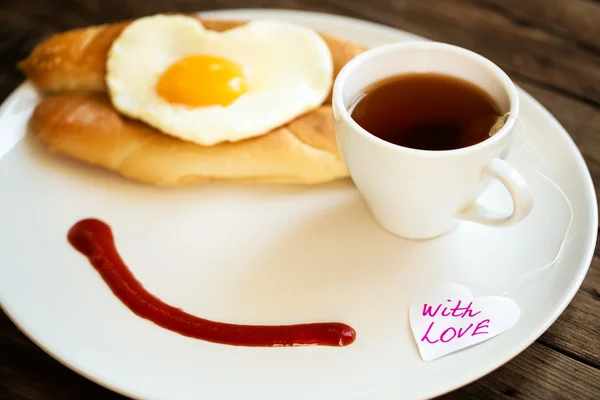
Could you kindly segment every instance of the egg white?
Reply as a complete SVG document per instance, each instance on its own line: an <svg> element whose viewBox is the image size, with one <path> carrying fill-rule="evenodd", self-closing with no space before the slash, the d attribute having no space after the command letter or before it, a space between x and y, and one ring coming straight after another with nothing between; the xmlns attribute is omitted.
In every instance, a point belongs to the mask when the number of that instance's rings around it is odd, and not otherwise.
<svg viewBox="0 0 600 400"><path fill-rule="evenodd" d="M112 45L108 55L106 80L112 103L120 112L143 121L167 134L203 145L211 145L226 141L236 141L263 134L294 119L298 116L321 105L328 96L333 81L333 64L331 54L324 40L315 32L307 28L281 21L267 20L254 20L242 26L221 33L205 29L197 19L185 16L157 15L136 20L125 29ZM224 58L242 65L248 85L248 91L228 106L193 107L169 103L157 94L156 85L163 72L180 59L191 54L206 54Z"/></svg>

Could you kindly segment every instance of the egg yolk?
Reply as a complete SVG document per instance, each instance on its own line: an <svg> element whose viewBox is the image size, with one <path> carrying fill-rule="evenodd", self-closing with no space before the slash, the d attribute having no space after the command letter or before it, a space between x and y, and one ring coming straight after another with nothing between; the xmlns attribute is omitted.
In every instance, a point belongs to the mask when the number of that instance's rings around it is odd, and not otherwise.
<svg viewBox="0 0 600 400"><path fill-rule="evenodd" d="M170 103L176 103L193 107L212 106L217 105L226 106L230 104L247 91L247 83L241 65L225 59L208 55L190 55L179 60L170 66L160 77L156 87L158 95Z"/></svg>

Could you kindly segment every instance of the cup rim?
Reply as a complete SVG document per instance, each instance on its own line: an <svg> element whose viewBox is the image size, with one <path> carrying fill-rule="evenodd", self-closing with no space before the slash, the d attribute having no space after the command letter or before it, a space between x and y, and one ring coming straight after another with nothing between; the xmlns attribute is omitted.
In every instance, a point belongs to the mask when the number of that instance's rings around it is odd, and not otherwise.
<svg viewBox="0 0 600 400"><path fill-rule="evenodd" d="M412 41L410 42L397 42L375 47L367 50L351 59L340 71L335 80L333 88L332 99L339 117L344 119L358 134L375 143L393 150L406 152L411 154L431 157L456 156L471 153L492 145L501 140L513 130L519 111L519 102L518 93L515 85L505 72L493 62L481 55L470 50L454 45L438 42L426 42ZM448 150L425 150L401 146L386 141L372 134L359 125L351 116L346 105L343 100L343 90L349 75L361 64L366 62L375 57L402 50L417 49L451 51L472 59L486 67L493 75L501 81L509 97L509 115L503 127L491 137L483 141L470 146Z"/></svg>

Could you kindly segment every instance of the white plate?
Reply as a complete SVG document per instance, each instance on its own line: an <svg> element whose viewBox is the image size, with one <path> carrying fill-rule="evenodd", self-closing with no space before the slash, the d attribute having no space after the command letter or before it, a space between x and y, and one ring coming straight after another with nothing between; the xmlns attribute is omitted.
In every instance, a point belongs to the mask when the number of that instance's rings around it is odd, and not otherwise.
<svg viewBox="0 0 600 400"><path fill-rule="evenodd" d="M592 181L580 153L564 129L540 104L521 90L522 114L526 135L542 169L563 188L573 205L574 221L570 240L559 263L542 277L512 294L522 309L522 318L513 329L478 346L429 363L421 362L409 330L407 314L409 298L415 292L440 281L455 281L472 288L476 295L503 293L517 277L553 259L570 216L562 196L532 168L532 158L517 144L508 159L523 173L535 192L535 208L529 219L513 228L495 229L463 223L450 234L429 242L408 242L387 234L373 222L353 184L349 180L313 187L216 184L166 190L131 183L113 174L53 155L24 135L24 126L36 96L30 85L23 85L7 101L1 110L0 159L0 292L3 309L28 336L59 361L96 382L130 396L150 398L288 399L423 398L447 392L478 378L511 359L540 336L561 313L577 291L589 266L596 240L597 206ZM239 323L290 323L327 320L346 322L357 330L357 341L349 347L241 348L210 343L179 336L134 315L115 298L88 261L68 245L65 232L79 219L91 216L100 218L112 225L118 248L136 276L153 293L169 303L203 317ZM226 18L274 17L290 20L370 46L415 38L402 31L353 19L304 12L236 10L206 14ZM511 201L499 186L492 186L485 196L487 204L509 210Z"/></svg>

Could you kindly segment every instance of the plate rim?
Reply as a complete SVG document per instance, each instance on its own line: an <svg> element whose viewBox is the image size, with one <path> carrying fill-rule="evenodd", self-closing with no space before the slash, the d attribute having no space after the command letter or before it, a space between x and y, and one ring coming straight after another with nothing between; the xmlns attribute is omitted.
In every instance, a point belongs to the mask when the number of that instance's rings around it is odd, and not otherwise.
<svg viewBox="0 0 600 400"><path fill-rule="evenodd" d="M532 332L520 342L510 354L501 358L496 365L490 368L483 368L475 374L460 382L433 393L429 393L428 398L439 396L467 385L494 371L519 355L536 341L560 316L572 301L588 273L595 252L598 235L598 228L587 237L585 246L588 250L582 262L584 266L576 280L560 299L559 304L543 324L539 324ZM278 15L284 14L301 16L306 18L326 20L336 19L340 21L395 34L401 33L415 40L423 40L430 41L430 39L384 24L348 16L325 12L275 8L230 8L199 11L194 14L213 16L218 19L225 18L216 14L241 13L254 13ZM133 398L156 398L150 393L146 393L142 390L128 390L119 386L110 378L89 374L84 367L74 360L66 360L25 329L25 324L6 307L6 303L0 296L0 308L14 325L30 340L46 353L61 364L81 376L105 388L122 395ZM583 193L587 191L592 204L588 214L592 219L592 226L598 226L598 205L596 193L591 174L582 154L571 136L557 119L534 97L516 84L520 96L525 97L540 114L554 126L567 143L569 152L575 156L576 167L581 169L585 183ZM0 105L0 115L3 110L29 87L36 90L29 80L25 80L10 93ZM11 151L11 146L6 150L5 154Z"/></svg>

